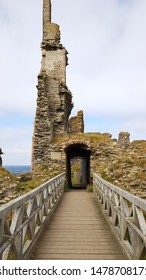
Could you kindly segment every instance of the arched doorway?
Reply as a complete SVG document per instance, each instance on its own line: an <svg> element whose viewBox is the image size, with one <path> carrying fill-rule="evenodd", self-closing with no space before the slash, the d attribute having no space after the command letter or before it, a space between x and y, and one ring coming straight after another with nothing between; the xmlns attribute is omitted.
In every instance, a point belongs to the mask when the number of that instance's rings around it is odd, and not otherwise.
<svg viewBox="0 0 146 280"><path fill-rule="evenodd" d="M66 158L66 170L67 184L69 188L86 188L86 187L90 182L90 160L91 152L85 144L72 144L65 148Z"/></svg>

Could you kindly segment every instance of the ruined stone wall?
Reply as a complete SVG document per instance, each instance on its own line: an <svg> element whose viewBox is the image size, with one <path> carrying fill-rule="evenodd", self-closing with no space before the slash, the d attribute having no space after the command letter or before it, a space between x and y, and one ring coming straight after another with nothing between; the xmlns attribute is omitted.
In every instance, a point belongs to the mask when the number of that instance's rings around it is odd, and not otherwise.
<svg viewBox="0 0 146 280"><path fill-rule="evenodd" d="M46 38L47 34L47 27L50 22L51 24L51 0L43 0L43 38Z"/></svg>
<svg viewBox="0 0 146 280"><path fill-rule="evenodd" d="M56 170L61 172L66 171L66 148L72 145L80 144L86 146L87 150L91 151L90 164L90 172L92 178L93 172L95 172L108 181L142 198L146 198L146 141L134 141L128 144L125 141L126 149L121 146L116 139L112 139L111 135L106 133L102 134L98 133L84 133L86 134L70 135L66 136L59 139L53 142L49 148L49 156L47 164L49 172Z"/></svg>
<svg viewBox="0 0 146 280"><path fill-rule="evenodd" d="M49 117L48 104L48 99L45 88L46 82L46 75L42 73L38 77L38 93L37 104L35 121L34 126L33 142L32 153L32 162L33 168L36 163L41 164L47 159L47 152L46 150L48 146L48 144L51 140L53 135L52 130L53 125L52 122L51 118Z"/></svg>
<svg viewBox="0 0 146 280"><path fill-rule="evenodd" d="M55 50L51 50L50 52L46 52L45 67L47 69L49 69L48 73L47 73L49 77L55 78L61 82L65 84L66 82L66 50L64 49L59 49Z"/></svg>
<svg viewBox="0 0 146 280"><path fill-rule="evenodd" d="M50 78L45 73L41 73L38 78L38 94L37 103L36 116L34 125L33 148L33 155L32 160L33 166L38 164L47 163L49 160L49 151L51 143L55 137L63 136L63 135L67 134L68 120L72 108L71 97L70 92L66 86L61 84L58 80Z"/></svg>
<svg viewBox="0 0 146 280"><path fill-rule="evenodd" d="M68 128L68 120L73 106L72 101L72 97L71 93L68 89L66 83L66 67L68 63L67 55L67 51L60 43L60 30L58 25L54 23L51 23L51 1L45 0L43 2L43 38L41 46L42 50L42 59L41 70L38 76L38 93L37 100L36 115L34 125L34 131L32 145L32 167L34 170L37 165L49 162L50 158L50 153L51 145L52 141L56 138L67 134Z"/></svg>
<svg viewBox="0 0 146 280"><path fill-rule="evenodd" d="M78 112L77 115L78 116L72 117L70 118L68 124L68 132L69 134L73 134L84 133L84 121L83 116L83 112L82 110Z"/></svg>
<svg viewBox="0 0 146 280"><path fill-rule="evenodd" d="M51 44L55 44L60 42L60 29L58 24L54 23L47 23L46 28L44 40L47 42L50 42Z"/></svg>

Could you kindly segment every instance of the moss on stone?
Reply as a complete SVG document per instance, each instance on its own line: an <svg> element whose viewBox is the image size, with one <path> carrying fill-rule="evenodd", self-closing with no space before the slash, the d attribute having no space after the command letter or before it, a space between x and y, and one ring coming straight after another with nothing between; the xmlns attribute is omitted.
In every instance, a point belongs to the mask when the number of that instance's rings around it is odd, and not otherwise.
<svg viewBox="0 0 146 280"><path fill-rule="evenodd" d="M98 142L96 143L105 142L109 142L111 141L107 135L106 134L102 134L97 132L98 133L82 133L71 135L67 135L62 137L58 137L54 139L53 143L59 143L57 144L61 143L66 142L73 140L79 141L82 140L86 140L90 142L90 143L94 143Z"/></svg>

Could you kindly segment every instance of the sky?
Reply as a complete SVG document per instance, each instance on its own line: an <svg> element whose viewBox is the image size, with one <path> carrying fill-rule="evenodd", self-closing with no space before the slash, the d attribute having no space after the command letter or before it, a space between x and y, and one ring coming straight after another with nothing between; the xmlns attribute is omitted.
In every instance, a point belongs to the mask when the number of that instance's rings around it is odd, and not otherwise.
<svg viewBox="0 0 146 280"><path fill-rule="evenodd" d="M112 134L113 138L117 138L120 131L129 132L131 141L146 139L146 38L145 34L146 26L146 0L52 0L52 21L60 25L61 35L61 43L68 49L69 66L67 66L67 85L73 96L74 108L71 115L76 115L77 111L84 110L85 132L107 132ZM37 91L36 87L37 83L37 76L40 70L41 64L41 52L40 45L42 38L42 0L0 0L0 32L1 36L0 51L0 79L1 83L0 92L0 146L4 152L3 159L3 165L18 165L31 164L31 147L36 105Z"/></svg>

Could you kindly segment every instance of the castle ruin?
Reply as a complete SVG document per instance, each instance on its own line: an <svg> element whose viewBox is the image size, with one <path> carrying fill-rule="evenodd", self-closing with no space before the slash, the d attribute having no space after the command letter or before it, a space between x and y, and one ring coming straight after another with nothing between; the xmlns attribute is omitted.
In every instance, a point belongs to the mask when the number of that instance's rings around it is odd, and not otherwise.
<svg viewBox="0 0 146 280"><path fill-rule="evenodd" d="M38 92L36 114L34 126L33 142L32 159L32 168L35 169L39 165L44 163L48 163L55 158L55 154L51 153L51 144L55 138L66 135L69 133L78 132L83 132L83 115L80 111L77 116L78 117L74 117L74 123L71 118L69 122L69 117L73 106L72 99L72 95L68 88L66 84L66 67L68 64L67 51L64 46L60 43L60 39L61 35L59 26L55 23L51 22L51 0L43 0L43 35L41 47L42 51L42 59L41 68L40 72L38 76L38 84L37 86ZM58 159L58 155L56 153L56 159ZM76 123L78 124L76 128Z"/></svg>
<svg viewBox="0 0 146 280"><path fill-rule="evenodd" d="M111 139L111 135L107 133L102 135L99 133L92 135L90 133L85 135L84 130L83 111L79 111L75 117L69 118L73 107L72 99L72 95L66 84L66 67L68 63L67 51L60 41L61 36L59 27L56 23L52 23L51 16L51 0L43 0L43 35L41 44L42 56L41 70L38 76L38 83L37 88L38 92L37 99L36 113L34 125L34 130L32 142L32 169L34 170L41 165L48 165L50 171L57 170L66 171L67 182L69 187L72 187L71 175L72 171L72 164L77 161L81 171L76 173L82 186L85 186L90 183L91 178L91 174L94 170L96 159L100 162L107 161L109 155L112 161L120 146L124 147L126 140L126 149L129 144L129 134L123 133L120 136L118 142Z"/></svg>

